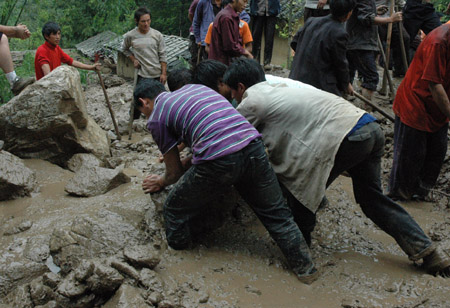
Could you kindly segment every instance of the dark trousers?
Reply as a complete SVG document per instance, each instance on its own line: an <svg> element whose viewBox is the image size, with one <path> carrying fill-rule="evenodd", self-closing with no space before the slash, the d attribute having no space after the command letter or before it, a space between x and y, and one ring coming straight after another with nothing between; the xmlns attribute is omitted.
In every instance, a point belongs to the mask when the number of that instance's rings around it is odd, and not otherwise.
<svg viewBox="0 0 450 308"><path fill-rule="evenodd" d="M190 65L191 63L191 69L193 69L195 68L197 64L198 52L198 45L196 42L195 37L192 33L189 37L190 42L189 43L189 49L191 56Z"/></svg>
<svg viewBox="0 0 450 308"><path fill-rule="evenodd" d="M245 201L249 204L280 248L288 261L295 274L309 274L314 267L309 249L300 231L294 221L291 212L284 201L276 176L269 162L262 143L259 138L240 151L215 160L192 166L178 182L169 194L164 206L164 214L167 242L173 249L182 249L189 248L192 242L191 221L208 207L208 203L215 199L233 184Z"/></svg>
<svg viewBox="0 0 450 308"><path fill-rule="evenodd" d="M396 116L394 130L394 154L389 186L389 195L401 199L410 199L413 195L426 196L431 188L433 188L439 175L445 156L447 149L447 138L448 124L444 125L441 129L434 133L420 131L406 125L400 121L399 117Z"/></svg>
<svg viewBox="0 0 450 308"><path fill-rule="evenodd" d="M426 34L430 32L441 25L440 19L439 19L433 6L431 3L423 3L420 1L407 1L403 11L403 24L411 39L411 43L413 42L413 38L417 35L418 31L421 30Z"/></svg>
<svg viewBox="0 0 450 308"><path fill-rule="evenodd" d="M380 228L395 239L404 252L413 259L432 244L430 239L425 235L423 231L410 215L398 204L383 194L382 190L380 177L381 161L384 151L384 136L378 124L373 122L362 127L356 131L350 136L346 137L340 146L335 158L335 162L327 182L327 187L344 171L348 172L352 179L354 193L356 201L360 206L365 215L375 223ZM294 208L302 204L296 200L297 204L291 205L288 198L288 203L293 211L294 218L296 215ZM315 220L315 215L313 220L305 223L307 228L314 228ZM306 209L299 209L300 215Z"/></svg>
<svg viewBox="0 0 450 308"><path fill-rule="evenodd" d="M260 63L260 53L262 38L262 34L264 29L265 46L264 51L264 64L270 64L272 57L275 29L276 20L276 16L252 16L252 26L253 46L252 53L255 59L257 59Z"/></svg>
<svg viewBox="0 0 450 308"><path fill-rule="evenodd" d="M357 70L358 72L358 76L362 78L362 82L361 86L369 90L374 91L377 89L379 78L376 65L375 56L376 56L375 51L369 50L347 50L347 57L349 64L350 82L354 82L353 81Z"/></svg>

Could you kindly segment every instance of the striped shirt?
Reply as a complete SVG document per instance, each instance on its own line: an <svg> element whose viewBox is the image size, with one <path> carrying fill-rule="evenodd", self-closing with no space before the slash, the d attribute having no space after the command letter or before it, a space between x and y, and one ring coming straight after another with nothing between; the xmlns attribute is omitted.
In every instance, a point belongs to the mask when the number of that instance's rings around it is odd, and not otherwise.
<svg viewBox="0 0 450 308"><path fill-rule="evenodd" d="M206 86L190 84L172 93L162 92L155 100L153 111L148 120L147 126L160 150L164 154L182 141L193 150L193 164L198 164L202 162L216 159L238 151L244 148L253 140L261 136L257 130L223 97Z"/></svg>

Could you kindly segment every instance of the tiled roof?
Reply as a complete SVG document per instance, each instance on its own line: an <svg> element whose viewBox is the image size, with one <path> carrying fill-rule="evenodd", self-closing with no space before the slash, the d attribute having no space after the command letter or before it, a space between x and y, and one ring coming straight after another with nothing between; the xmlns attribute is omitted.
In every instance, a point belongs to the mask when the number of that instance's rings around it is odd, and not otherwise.
<svg viewBox="0 0 450 308"><path fill-rule="evenodd" d="M117 51L121 50L123 36L117 34L110 31L105 31L76 45L76 48L85 56L91 59L95 59L95 54L99 54L103 57L109 58L113 63L117 63ZM168 67L171 68L179 66L183 60L179 59L182 58L187 61L190 59L189 44L189 40L184 38L172 35L163 35L165 41L167 57Z"/></svg>

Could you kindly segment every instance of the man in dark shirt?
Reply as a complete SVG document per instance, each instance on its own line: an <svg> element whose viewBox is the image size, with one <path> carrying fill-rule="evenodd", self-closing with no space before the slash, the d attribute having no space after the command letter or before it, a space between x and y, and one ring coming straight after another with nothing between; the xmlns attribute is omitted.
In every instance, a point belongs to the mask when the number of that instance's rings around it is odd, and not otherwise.
<svg viewBox="0 0 450 308"><path fill-rule="evenodd" d="M242 40L239 33L239 15L247 4L247 0L233 0L221 11L219 12L214 20L211 37L211 42L209 54L209 59L217 60L229 66L232 58L242 56L249 58L253 58L252 54L245 49L242 45Z"/></svg>
<svg viewBox="0 0 450 308"><path fill-rule="evenodd" d="M346 56L346 47L348 40L348 35L345 29L344 24L350 17L355 6L355 0L332 0L330 3L331 15L309 19L294 37L291 46L295 51L292 68L289 78L309 84L320 89L340 96L344 93L352 94L353 90L350 82L348 62Z"/></svg>

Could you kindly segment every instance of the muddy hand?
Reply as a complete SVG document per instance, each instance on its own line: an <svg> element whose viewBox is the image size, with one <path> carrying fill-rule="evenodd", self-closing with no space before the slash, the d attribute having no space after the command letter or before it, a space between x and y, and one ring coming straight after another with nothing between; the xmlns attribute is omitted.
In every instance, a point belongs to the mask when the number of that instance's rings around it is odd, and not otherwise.
<svg viewBox="0 0 450 308"><path fill-rule="evenodd" d="M155 174L151 174L144 179L142 186L144 193L152 193L161 191L164 187L163 182L163 178L160 176Z"/></svg>

